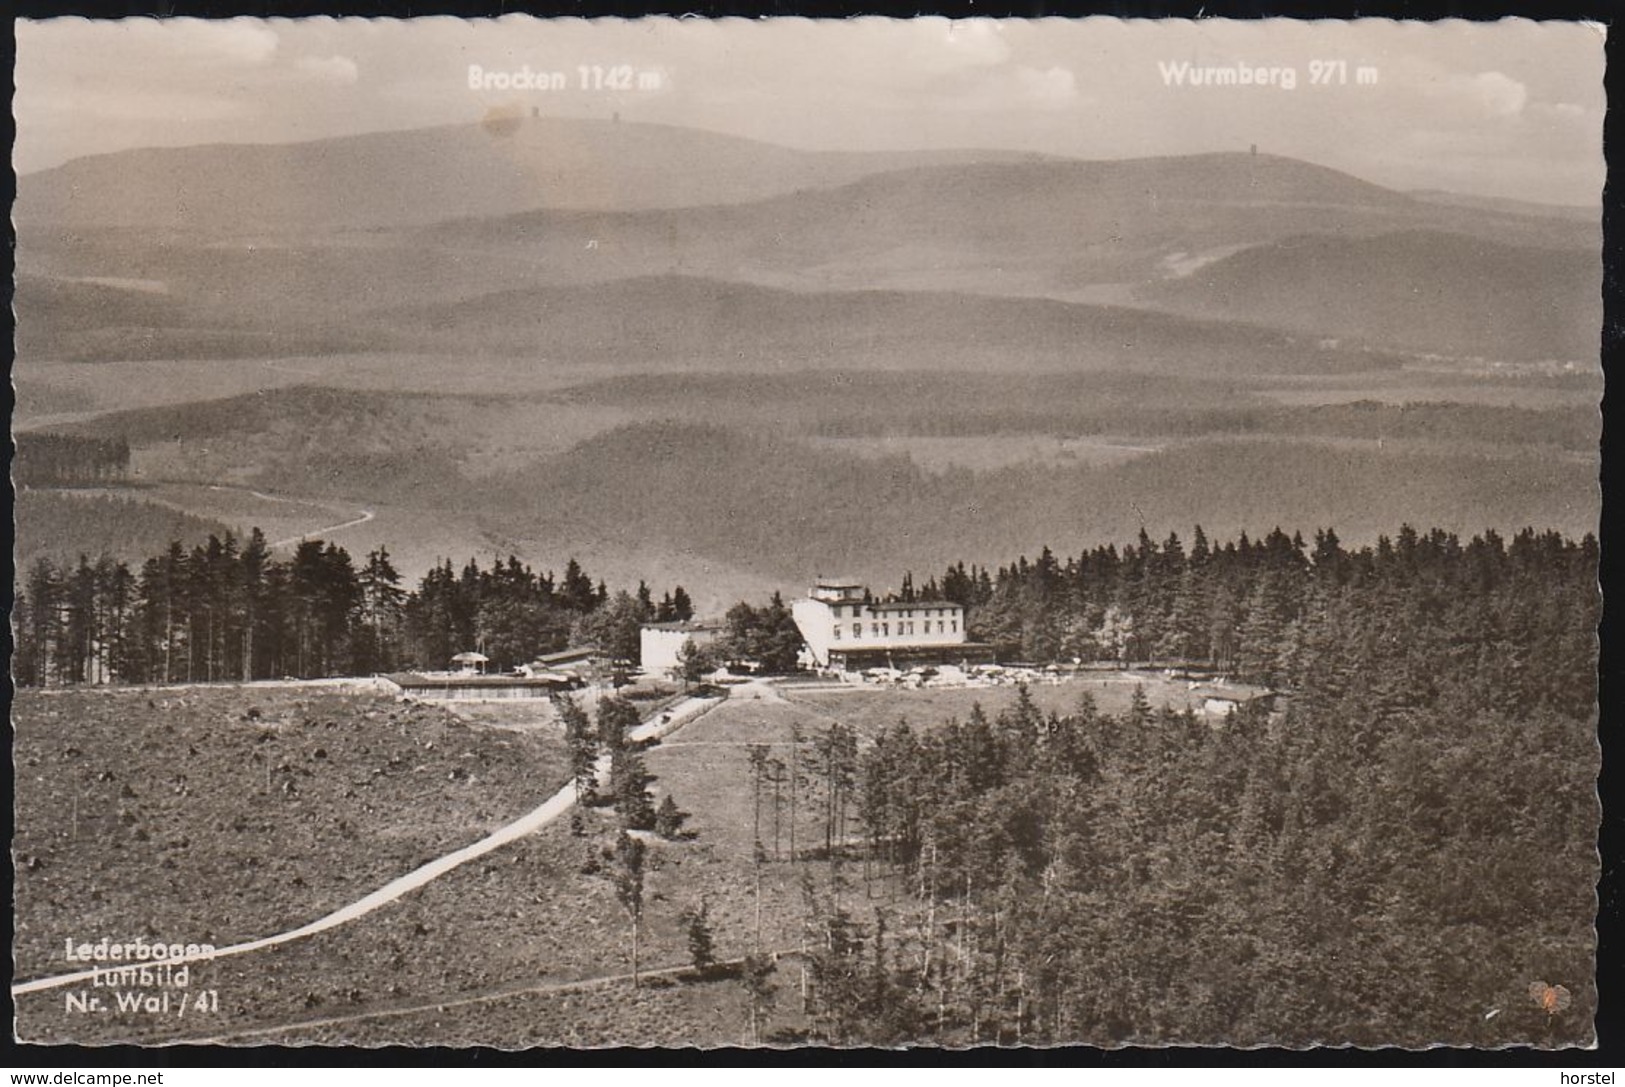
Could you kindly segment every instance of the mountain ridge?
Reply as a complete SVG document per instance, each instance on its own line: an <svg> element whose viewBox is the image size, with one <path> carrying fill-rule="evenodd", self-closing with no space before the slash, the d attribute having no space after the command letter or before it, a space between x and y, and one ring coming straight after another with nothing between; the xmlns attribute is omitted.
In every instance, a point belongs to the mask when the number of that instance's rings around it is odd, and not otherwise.
<svg viewBox="0 0 1625 1087"><path fill-rule="evenodd" d="M18 178L18 221L84 227L143 226L204 235L229 236L266 230L357 228L416 225L448 217L446 209L464 206L473 214L488 215L542 207L621 210L750 200L806 188L838 184L872 173L918 163L1041 158L1035 153L978 149L910 152L811 152L693 128L589 119L523 118L508 124L455 124L281 143L213 143L179 147L134 149L83 157Z"/></svg>
<svg viewBox="0 0 1625 1087"><path fill-rule="evenodd" d="M1224 316L1306 334L1356 341L1378 348L1398 346L1453 357L1480 357L1495 361L1594 360L1600 351L1602 269L1600 253L1512 246L1436 231L1408 231L1357 238L1302 236L1224 256L1187 277L1142 288L1142 296L1171 310L1193 316Z"/></svg>

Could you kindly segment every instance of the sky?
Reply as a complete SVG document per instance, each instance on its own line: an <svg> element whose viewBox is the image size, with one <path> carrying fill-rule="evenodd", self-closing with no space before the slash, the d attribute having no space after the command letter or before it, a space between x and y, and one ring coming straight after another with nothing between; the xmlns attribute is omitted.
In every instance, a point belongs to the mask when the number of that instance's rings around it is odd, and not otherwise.
<svg viewBox="0 0 1625 1087"><path fill-rule="evenodd" d="M276 143L479 120L501 112L609 118L701 128L806 149L1010 148L1097 159L1248 149L1302 158L1398 189L1434 189L1562 204L1596 205L1602 189L1603 29L1595 24L1503 22L1068 20L542 20L513 16L495 20L168 20L20 22L17 27L15 168L25 174L81 156L134 148L232 142ZM1192 69L1222 68L1235 82L1192 85ZM546 75L539 86L515 86L527 76Z"/></svg>

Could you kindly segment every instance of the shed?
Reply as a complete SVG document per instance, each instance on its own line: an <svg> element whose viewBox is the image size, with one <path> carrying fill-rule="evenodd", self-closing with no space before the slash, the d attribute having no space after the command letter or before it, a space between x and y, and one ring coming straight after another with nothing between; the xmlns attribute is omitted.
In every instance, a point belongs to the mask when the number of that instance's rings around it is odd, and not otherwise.
<svg viewBox="0 0 1625 1087"><path fill-rule="evenodd" d="M1248 684L1194 685L1190 690L1190 696L1194 705L1200 708L1202 713L1211 717L1226 717L1240 706L1259 702L1269 707L1274 698L1274 692L1265 687Z"/></svg>

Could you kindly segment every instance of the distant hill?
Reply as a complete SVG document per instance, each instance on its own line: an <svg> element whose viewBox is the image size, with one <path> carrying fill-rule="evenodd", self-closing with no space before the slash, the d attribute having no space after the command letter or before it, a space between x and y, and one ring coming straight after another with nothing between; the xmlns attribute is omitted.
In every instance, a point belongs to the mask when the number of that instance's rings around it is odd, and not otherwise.
<svg viewBox="0 0 1625 1087"><path fill-rule="evenodd" d="M1544 219L1560 219L1594 226L1600 222L1602 211L1600 204L1592 206L1542 203L1505 198L1455 193L1441 190L1410 190L1407 195L1418 201Z"/></svg>
<svg viewBox="0 0 1625 1087"><path fill-rule="evenodd" d="M43 557L60 565L74 564L82 553L93 561L103 554L136 564L161 552L177 539L188 547L205 541L210 534L221 535L242 529L135 498L78 492L24 489L18 493L14 512L15 534L15 558L19 584L35 561Z"/></svg>
<svg viewBox="0 0 1625 1087"><path fill-rule="evenodd" d="M1360 239L1307 235L1246 249L1184 276L1143 289L1140 297L1185 314L1236 319L1377 346L1501 360L1563 359L1593 361L1600 353L1602 270L1600 252L1504 245L1447 233L1414 231Z"/></svg>
<svg viewBox="0 0 1625 1087"><path fill-rule="evenodd" d="M923 436L953 441L1031 435L1058 439L1092 436L1161 441L1223 436L1281 437L1425 442L1437 451L1532 446L1531 456L1557 449L1590 455L1599 442L1601 374L1587 385L1579 374L1566 380L1538 379L1548 388L1562 383L1575 390L1572 403L1558 407L1405 400L1402 385L1387 389L1389 399L1283 405L1267 392L1299 379L1214 379L1195 374L1109 370L1046 374L1026 382L996 372L956 373L949 381L931 371L824 371L730 374L642 374L609 378L573 387L553 398L559 403L644 411L644 416L698 423L727 418L731 426L821 438L901 438Z"/></svg>
<svg viewBox="0 0 1625 1087"><path fill-rule="evenodd" d="M847 290L787 290L692 276L663 274L592 284L526 287L458 298L358 307L410 291L381 291L377 278L349 283L351 311L328 310L298 294L241 286L226 297L243 300L220 312L163 295L23 279L19 344L23 356L92 361L144 358L254 358L392 351L422 354L510 356L546 365L613 365L666 373L688 369L780 370L813 367L1002 371L1135 369L1167 372L1324 373L1385 369L1398 364L1393 357L1318 348L1310 338L1222 320L1217 313L1198 319L1131 308L951 291ZM81 310L65 304L29 306L27 298L80 299Z"/></svg>
<svg viewBox="0 0 1625 1087"><path fill-rule="evenodd" d="M167 284L139 285L149 281L91 280L20 273L15 279L16 349L19 357L91 362L144 359L270 358L369 351L386 346L377 339L361 336L341 323L304 311L281 312L274 319L248 305L211 308L192 291L172 292Z"/></svg>
<svg viewBox="0 0 1625 1087"><path fill-rule="evenodd" d="M1007 469L979 476L925 474L902 457L868 461L769 437L750 437L716 427L650 423L608 432L509 481L491 480L478 499L487 519L529 539L591 540L603 553L617 553L636 540L793 585L815 570L838 568L862 577L894 581L900 569L935 570L951 560L999 561L1049 545L1063 552L1107 540L1132 540L1143 523L1158 538L1198 523L1220 536L1332 525L1346 541L1368 541L1406 521L1466 532L1548 525L1576 535L1595 530L1598 492L1592 465L1559 460L1389 453L1286 440L1197 442L1107 468Z"/></svg>
<svg viewBox="0 0 1625 1087"><path fill-rule="evenodd" d="M894 580L900 567L928 570L953 559L1006 562L1014 553L1133 537L1142 521L1161 534L1197 523L1216 533L1335 525L1346 540L1365 539L1407 520L1469 531L1540 524L1579 534L1596 525L1596 471L1584 440L1595 435L1595 415L1456 406L1271 408L1219 383L1113 374L1019 381L1020 395L1000 395L997 374L969 375L963 383L923 373L853 378L836 372L768 378L721 375L664 380L627 377L583 388L573 397L424 396L297 387L210 402L115 413L62 430L130 439L147 478L231 480L273 492L386 510L381 522L412 527L345 537L356 548L385 542L407 562L432 529L466 541L488 541L542 563L573 554L622 579L658 572L719 600L743 586L795 585L811 570L836 567ZM985 471L926 472L903 455L859 455L801 440L824 420L917 425L935 407L985 408L999 426L1079 422L1045 416L1044 389L1059 411L1100 412L1099 426L1144 426L1168 448L1098 468L1049 462ZM50 496L60 509L24 510L22 535L69 552L107 547L110 531L146 540L172 531L166 510L154 526L103 513L71 521L81 499ZM598 428L548 454L545 434L578 426L571 416L638 409L640 422ZM806 417L780 406L788 399L811 402ZM663 421L665 411L693 422Z"/></svg>
<svg viewBox="0 0 1625 1087"><path fill-rule="evenodd" d="M305 496L362 496L369 500L424 499L431 505L468 484L459 470L482 423L491 425L509 402L475 396L439 397L423 394L387 393L312 386L292 386L226 398L113 412L57 428L63 434L126 439L137 452L134 464L148 477L197 481L246 480L265 489Z"/></svg>
<svg viewBox="0 0 1625 1087"><path fill-rule="evenodd" d="M1534 525L1580 534L1596 524L1589 386L1549 413L1301 407L1317 394L1393 401L1431 381L1468 404L1489 384L1398 370L1420 353L1504 360L1595 359L1600 313L1599 223L1578 214L1399 193L1290 158L1225 154L1096 163L1000 153L822 154L661 126L533 119L276 146L214 146L100 156L20 179L16 334L24 400L71 412L86 370L57 385L32 362L235 358L284 382L279 356L316 356L310 375L365 391L301 386L199 403L218 384L199 379L193 401L81 420L63 430L130 438L136 478L242 485L380 510L352 542L397 523L403 552L511 544L539 561L575 553L614 577L669 576L710 601L840 567L881 582L958 559L977 562L1203 525L1214 535L1333 525L1351 543L1409 522L1467 531ZM929 474L885 444L893 435L1118 434L1151 434L1156 450L1092 467L1057 461ZM23 538L97 551L112 533L152 552L175 527L166 516L34 494L20 513ZM446 374L445 388L479 395L404 395L408 372ZM106 389L153 369L105 367Z"/></svg>
<svg viewBox="0 0 1625 1087"><path fill-rule="evenodd" d="M310 385L297 385L236 396L153 407L126 409L58 428L62 433L90 437L123 437L136 447L183 438L188 441L261 436L292 425L304 432L317 433L337 428L354 433L357 426L388 408L394 416L390 425L402 430L405 420L444 409L440 399L425 394L385 393ZM478 407L480 398L457 398L458 403L467 400Z"/></svg>
<svg viewBox="0 0 1625 1087"><path fill-rule="evenodd" d="M657 125L553 118L515 118L497 122L375 133L288 144L225 144L125 151L82 158L19 179L15 219L30 226L139 227L207 237L282 236L344 228L400 227L464 216L492 216L539 208L608 209L668 208L755 200L803 189L839 185L872 173L915 165L1038 158L1029 154L998 151L891 152L806 152L700 130Z"/></svg>
<svg viewBox="0 0 1625 1087"><path fill-rule="evenodd" d="M642 290L598 285L672 277L822 293L913 292L1138 305L1337 338L1368 317L1382 322L1385 348L1469 356L1504 340L1493 324L1522 329L1514 357L1572 357L1575 330L1598 326L1595 279L1598 223L1420 200L1311 164L1265 155L1214 154L1101 163L992 155L820 155L660 126L535 120L500 138L474 125L278 147L222 147L127 153L69 164L50 186L24 192L18 205L21 345L25 357L77 359L253 357L452 349L567 353L627 330L626 358L638 359L638 315L610 316L600 292ZM1483 255L1487 264L1457 269L1431 299L1426 323L1396 311L1387 284L1431 283L1441 272L1440 254ZM568 314L553 315L564 329L540 328L525 314L526 292L565 291L596 315L596 337L574 335ZM905 321L921 308L892 307L898 322L858 336L874 348L949 340ZM1348 298L1348 304L1269 305L1270 289L1248 287L1253 271L1286 280L1287 297ZM567 156L538 173L524 156L553 145L591 148L592 167ZM593 200L576 207L562 176L608 171ZM746 327L732 350L745 361L775 349ZM816 327L791 353L816 357L837 340ZM467 166L502 149L511 170ZM952 337L951 352L970 350L976 335ZM1288 252L1302 238L1330 239L1318 248ZM1409 248L1372 239L1421 237Z"/></svg>
<svg viewBox="0 0 1625 1087"><path fill-rule="evenodd" d="M709 369L780 370L827 366L941 371L970 368L996 371L1136 369L1166 371L1327 373L1397 365L1393 360L1367 354L1324 350L1276 332L1218 321L1198 321L1126 308L936 292L859 291L819 292L785 291L689 277L646 277L593 286L508 291L456 303L422 305L372 314L375 322L401 336L442 337L446 348L517 354L548 362L634 364L657 373L693 366Z"/></svg>
<svg viewBox="0 0 1625 1087"><path fill-rule="evenodd" d="M838 188L809 191L748 204L617 213L538 211L492 219L458 219L411 233L421 249L499 259L502 272L534 283L595 281L660 271L814 289L943 289L1067 298L1097 285L1151 281L1255 245L1313 232L1354 238L1419 229L1447 231L1507 244L1588 247L1599 245L1600 223L1545 219L1422 202L1319 166L1272 156L1215 154L1106 162L1059 161L941 165L877 174Z"/></svg>

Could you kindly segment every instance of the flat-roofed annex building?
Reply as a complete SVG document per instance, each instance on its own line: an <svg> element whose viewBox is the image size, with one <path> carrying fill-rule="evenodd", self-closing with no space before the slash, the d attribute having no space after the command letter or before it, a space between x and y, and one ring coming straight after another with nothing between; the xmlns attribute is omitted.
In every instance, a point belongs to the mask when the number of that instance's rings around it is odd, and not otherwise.
<svg viewBox="0 0 1625 1087"><path fill-rule="evenodd" d="M679 621L662 623L644 623L640 629L640 659L643 672L674 675L680 671L682 648L691 642L702 647L715 642L722 634L724 629L722 623L712 622Z"/></svg>
<svg viewBox="0 0 1625 1087"><path fill-rule="evenodd" d="M816 667L846 668L909 663L949 663L967 659L989 659L990 648L967 640L963 606L947 600L875 600L861 581L842 578L817 578L806 598L794 602L791 612Z"/></svg>

